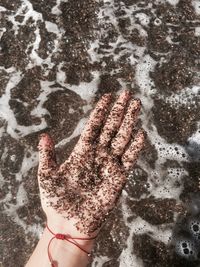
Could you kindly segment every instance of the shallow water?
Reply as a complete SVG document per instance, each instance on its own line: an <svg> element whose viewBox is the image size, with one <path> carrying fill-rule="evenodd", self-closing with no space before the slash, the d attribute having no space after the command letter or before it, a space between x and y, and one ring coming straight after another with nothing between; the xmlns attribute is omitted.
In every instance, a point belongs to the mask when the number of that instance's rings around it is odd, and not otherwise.
<svg viewBox="0 0 200 267"><path fill-rule="evenodd" d="M200 2L196 0L106 0L102 1L86 0L54 0L50 1L36 0L0 0L0 143L1 169L0 173L1 225L0 261L5 267L24 266L43 229L44 216L41 210L36 177L38 160L37 145L39 132L48 131L55 140L60 162L68 155L76 142L91 110L98 98L105 92L118 93L126 87L142 100L143 106L140 121L148 135L146 146L138 161L136 168L131 174L118 205L109 218L99 236L94 252L92 267L139 267L196 266L175 255L169 246L173 227L178 215L184 213L183 204L189 201L191 193L198 192L198 180L200 176L200 64Z"/></svg>

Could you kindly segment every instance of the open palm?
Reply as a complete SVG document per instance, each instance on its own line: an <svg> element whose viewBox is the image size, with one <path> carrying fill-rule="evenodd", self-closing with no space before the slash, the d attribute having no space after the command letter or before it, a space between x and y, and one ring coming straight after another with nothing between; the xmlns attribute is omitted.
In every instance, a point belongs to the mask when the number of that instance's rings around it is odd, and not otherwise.
<svg viewBox="0 0 200 267"><path fill-rule="evenodd" d="M110 94L105 94L99 101L91 114L87 124L84 129L78 142L68 159L62 165L58 166L56 160L53 141L48 134L42 134L39 144L39 162L38 177L42 206L48 218L56 220L65 220L70 227L75 229L79 232L89 235L100 228L108 213L113 207L125 184L128 172L133 166L144 143L144 134L142 130L137 131L132 140L132 131L136 122L140 108L140 101L132 98L131 93L127 91L123 91L111 108L112 98Z"/></svg>

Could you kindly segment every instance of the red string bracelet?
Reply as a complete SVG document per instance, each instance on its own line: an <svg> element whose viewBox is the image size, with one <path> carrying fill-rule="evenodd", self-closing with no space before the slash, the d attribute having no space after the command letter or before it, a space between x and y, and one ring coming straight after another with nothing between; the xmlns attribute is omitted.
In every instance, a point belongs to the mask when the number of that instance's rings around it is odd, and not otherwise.
<svg viewBox="0 0 200 267"><path fill-rule="evenodd" d="M50 240L48 244L48 248L47 249L48 255L51 265L51 267L56 267L54 263L53 259L50 252L50 246L53 240L56 239L60 240L64 240L74 245L80 249L82 251L87 254L88 257L90 257L90 253L86 250L82 248L76 240L85 240L87 241L92 240L96 238L96 236L89 238L73 237L68 234L66 234L56 233L56 234L52 232L48 226L47 224L46 227L53 236Z"/></svg>

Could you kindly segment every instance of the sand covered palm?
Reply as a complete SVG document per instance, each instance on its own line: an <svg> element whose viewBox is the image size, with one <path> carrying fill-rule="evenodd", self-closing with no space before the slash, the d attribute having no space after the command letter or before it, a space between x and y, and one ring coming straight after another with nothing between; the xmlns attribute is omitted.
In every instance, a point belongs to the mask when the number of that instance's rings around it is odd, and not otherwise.
<svg viewBox="0 0 200 267"><path fill-rule="evenodd" d="M106 94L100 99L92 113L83 131L77 144L69 157L62 165L58 166L56 160L53 141L48 134L42 134L39 144L39 163L38 176L41 199L43 209L47 216L47 220L50 218L54 220L66 220L70 226L79 232L88 235L99 229L109 212L114 206L125 184L128 172L133 166L137 159L139 153L143 146L144 140L144 134L142 130L137 131L133 139L132 136L133 129L137 119L141 104L139 100L133 98L130 92L124 90L112 106L112 98L111 94Z"/></svg>

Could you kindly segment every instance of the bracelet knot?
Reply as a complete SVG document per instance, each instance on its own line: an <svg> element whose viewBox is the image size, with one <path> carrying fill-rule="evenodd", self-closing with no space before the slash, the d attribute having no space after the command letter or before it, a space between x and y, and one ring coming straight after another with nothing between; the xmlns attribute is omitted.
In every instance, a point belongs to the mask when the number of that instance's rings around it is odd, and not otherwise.
<svg viewBox="0 0 200 267"><path fill-rule="evenodd" d="M78 242L79 240L83 240L87 241L92 240L96 238L96 236L90 238L80 237L73 237L68 234L56 233L52 232L50 228L49 228L47 224L46 223L46 227L48 230L53 236L50 240L48 244L48 249L47 247L48 255L49 259L52 267L55 267L55 265L50 252L50 246L52 242L54 239L63 240L72 244L78 248L82 251L89 257L91 257L91 256L90 252L86 250L82 247L81 246Z"/></svg>
<svg viewBox="0 0 200 267"><path fill-rule="evenodd" d="M57 239L64 240L69 236L67 236L63 234L62 234L59 233L55 234L55 238Z"/></svg>

